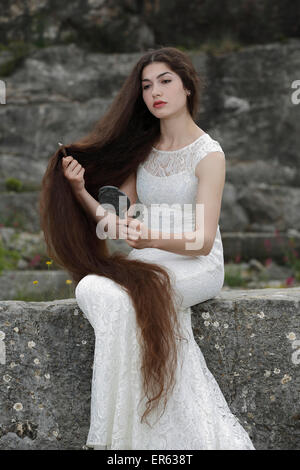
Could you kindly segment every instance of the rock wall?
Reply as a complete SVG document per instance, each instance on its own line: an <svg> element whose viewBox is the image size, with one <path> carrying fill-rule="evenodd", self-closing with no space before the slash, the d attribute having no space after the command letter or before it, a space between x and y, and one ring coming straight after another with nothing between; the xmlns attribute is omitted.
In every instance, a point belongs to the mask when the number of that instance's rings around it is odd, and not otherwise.
<svg viewBox="0 0 300 470"><path fill-rule="evenodd" d="M291 86L300 75L300 40L291 40L284 44L277 43L247 47L235 52L216 56L199 52L189 53L198 72L205 77L207 84L197 122L199 126L220 142L226 154L226 181L221 209L220 226L222 233L251 233L254 251L261 253L261 257L278 256L278 249L270 253L265 251L261 234L268 238L278 231L285 236L300 236L300 211L300 135L299 130L300 108L291 98L296 89ZM58 140L68 144L88 132L93 124L105 111L142 52L109 54L88 52L73 44L48 47L33 51L9 76L5 77L7 95L6 104L0 106L0 224L13 227L15 223L26 231L39 232L39 223L37 215L37 199L40 182L50 156L56 149ZM24 185L20 193L8 190L7 179L15 175ZM6 53L0 51L0 64L8 60ZM237 254L227 248L224 255L229 258ZM247 243L245 243L241 256L247 258ZM231 250L235 243L228 243Z"/></svg>
<svg viewBox="0 0 300 470"><path fill-rule="evenodd" d="M1 0L0 42L19 41L36 44L40 47L72 41L83 45L87 48L111 53L138 51L160 43L179 44L187 48L196 47L203 43L213 47L221 40L226 41L229 47L241 44L265 43L277 40L283 41L290 37L300 37L300 7L295 1L292 8L287 0L260 0L242 1L222 0L222 4L211 0L189 0L188 5L185 0L104 0L66 0L61 5L55 0L27 0L26 2L18 0Z"/></svg>
<svg viewBox="0 0 300 470"><path fill-rule="evenodd" d="M300 287L286 290L269 289L248 291L226 291L215 298L192 307L192 323L195 338L232 411L240 420L252 439L256 449L277 450L300 450L300 418L299 399L300 377ZM94 331L73 298L51 302L28 302L0 301L0 400L1 404L0 449L84 449L89 426L90 398L94 343Z"/></svg>

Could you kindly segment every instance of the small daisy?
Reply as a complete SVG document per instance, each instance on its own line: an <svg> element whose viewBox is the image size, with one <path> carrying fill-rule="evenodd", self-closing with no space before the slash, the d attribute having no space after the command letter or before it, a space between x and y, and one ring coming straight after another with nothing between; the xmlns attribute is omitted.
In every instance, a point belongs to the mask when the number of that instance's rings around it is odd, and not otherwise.
<svg viewBox="0 0 300 470"><path fill-rule="evenodd" d="M294 341L296 338L296 336L294 332L291 332L286 335L287 339L292 340L290 341Z"/></svg>

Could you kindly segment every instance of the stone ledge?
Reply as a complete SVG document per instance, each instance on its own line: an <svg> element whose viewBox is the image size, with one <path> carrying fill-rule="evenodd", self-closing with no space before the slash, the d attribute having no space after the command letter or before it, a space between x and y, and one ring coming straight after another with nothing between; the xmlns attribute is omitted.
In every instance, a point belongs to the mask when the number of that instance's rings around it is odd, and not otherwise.
<svg viewBox="0 0 300 470"><path fill-rule="evenodd" d="M287 289L226 290L216 297L193 307L192 321L195 338L203 353L209 368L215 377L230 407L250 434L256 449L300 449L300 415L299 400L300 378L300 287ZM83 449L89 426L90 397L94 344L94 331L78 307L75 298L48 302L0 301L0 400L2 407L0 430L0 449Z"/></svg>

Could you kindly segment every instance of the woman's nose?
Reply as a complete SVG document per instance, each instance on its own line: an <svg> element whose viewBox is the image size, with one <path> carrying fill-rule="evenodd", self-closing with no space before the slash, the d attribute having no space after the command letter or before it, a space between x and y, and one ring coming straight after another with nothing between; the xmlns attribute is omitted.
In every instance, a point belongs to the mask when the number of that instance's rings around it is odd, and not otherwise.
<svg viewBox="0 0 300 470"><path fill-rule="evenodd" d="M160 97L161 93L160 91L159 88L157 88L153 87L152 94L153 97L155 97L159 95Z"/></svg>

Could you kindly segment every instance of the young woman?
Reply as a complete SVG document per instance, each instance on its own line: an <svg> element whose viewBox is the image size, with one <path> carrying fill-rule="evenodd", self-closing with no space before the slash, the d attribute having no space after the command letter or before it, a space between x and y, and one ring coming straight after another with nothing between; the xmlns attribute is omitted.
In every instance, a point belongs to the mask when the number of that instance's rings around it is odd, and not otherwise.
<svg viewBox="0 0 300 470"><path fill-rule="evenodd" d="M222 242L218 223L225 177L225 156L219 143L198 127L195 121L203 82L188 56L176 48L167 47L148 51L136 64L109 109L87 136L67 147L67 158L57 151L50 160L44 178L40 203L41 221L50 256L72 275L77 286L75 293L78 304L95 330L95 351L92 382L91 419L87 445L96 449L189 449L254 449L248 434L231 412L215 379L208 369L204 358L194 338L191 325L191 306L212 298L220 292L224 281L224 264ZM129 196L133 206L138 199L145 209L143 220L134 219L130 209L123 220L111 212L103 211L97 200L98 189L104 185L116 185ZM98 227L105 219L106 230L115 229L116 238L123 238L132 249L128 255L118 252L110 254L104 238L99 236Z"/></svg>

